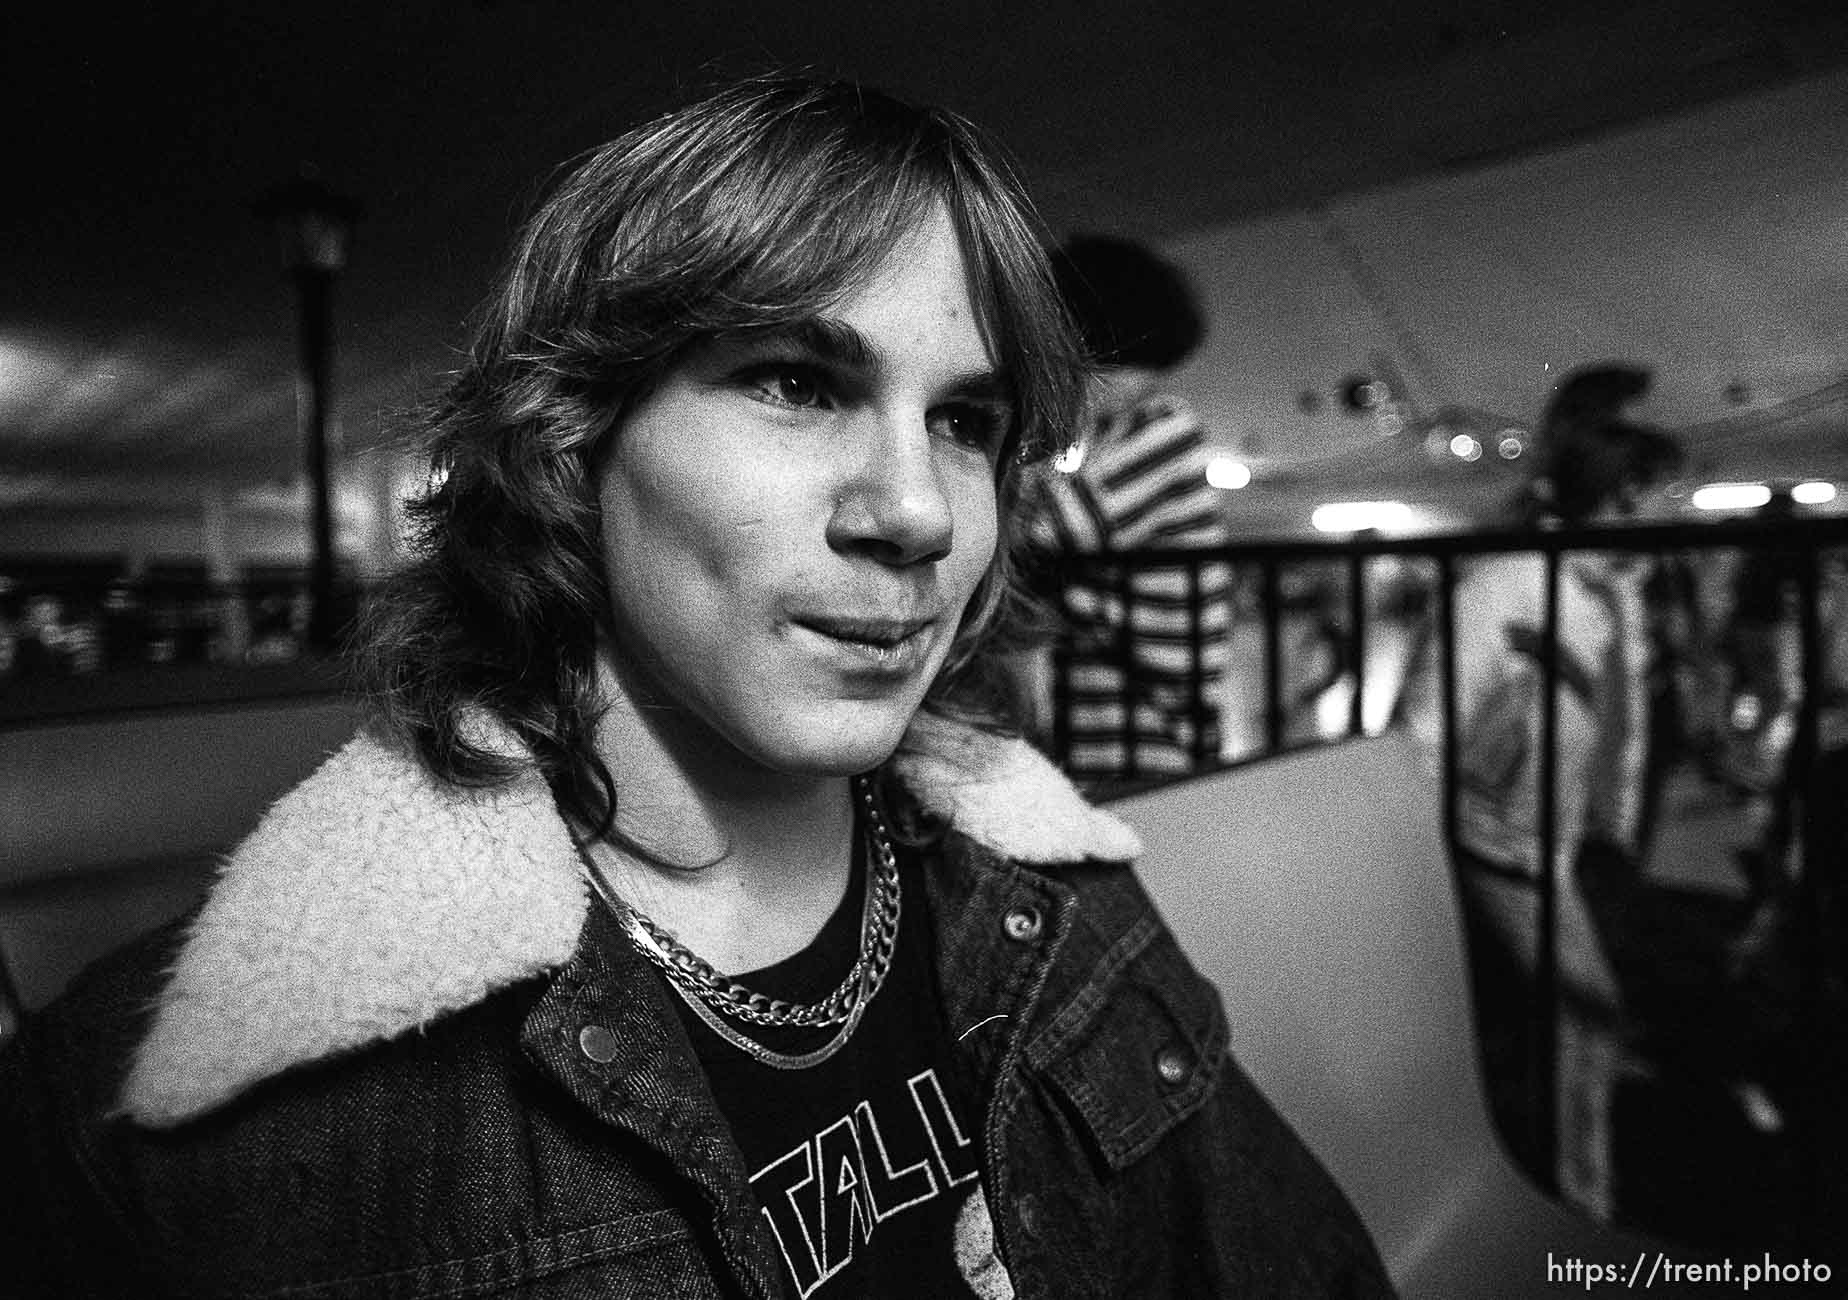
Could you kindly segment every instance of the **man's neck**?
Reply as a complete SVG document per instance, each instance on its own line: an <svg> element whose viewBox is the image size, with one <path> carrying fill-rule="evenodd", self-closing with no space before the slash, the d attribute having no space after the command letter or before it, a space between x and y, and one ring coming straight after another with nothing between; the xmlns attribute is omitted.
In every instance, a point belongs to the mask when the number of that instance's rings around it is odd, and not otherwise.
<svg viewBox="0 0 1848 1300"><path fill-rule="evenodd" d="M599 725L596 745L616 790L615 834L590 846L591 861L620 897L675 934L683 943L722 972L737 972L766 966L805 947L840 903L851 873L853 795L845 778L779 774L752 763L697 720L672 707L653 703L604 656L600 671L608 709Z"/></svg>

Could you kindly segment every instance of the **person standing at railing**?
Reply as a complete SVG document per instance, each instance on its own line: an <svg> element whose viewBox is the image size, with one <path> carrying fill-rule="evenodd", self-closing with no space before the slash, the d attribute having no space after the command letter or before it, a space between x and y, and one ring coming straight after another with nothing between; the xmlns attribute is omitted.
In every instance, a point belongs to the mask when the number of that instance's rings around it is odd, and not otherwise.
<svg viewBox="0 0 1848 1300"><path fill-rule="evenodd" d="M1610 1086L1619 1065L1620 989L1581 885L1581 871L1632 873L1641 859L1649 757L1651 644L1644 595L1650 560L1606 552L1569 551L1561 558L1554 662L1557 672L1552 864L1557 990L1556 1153L1550 1156L1523 1141L1531 1116L1523 1085L1533 1081L1529 1014L1537 967L1546 611L1544 561L1536 554L1489 555L1461 569L1454 590L1456 866L1468 918L1490 1094L1505 1136L1526 1161L1554 1166L1563 1194L1596 1214L1611 1215ZM1614 522L1635 516L1640 495L1679 460L1678 446L1666 433L1622 418L1622 408L1647 390L1648 372L1627 366L1597 366L1567 375L1551 398L1538 435L1537 473L1521 493L1517 506L1535 528ZM1414 732L1441 754L1442 702L1436 668L1442 647L1431 646L1409 683L1402 708Z"/></svg>
<svg viewBox="0 0 1848 1300"><path fill-rule="evenodd" d="M1835 1006L1848 1006L1848 934L1841 926L1843 876L1848 860L1841 851L1838 807L1848 789L1848 577L1841 552L1819 551L1808 557L1801 548L1772 541L1733 557L1728 615L1718 641L1729 701L1722 779L1743 805L1749 839L1734 853L1754 909L1730 944L1727 970L1742 990L1788 1004L1799 980L1806 923L1811 925L1824 983ZM1804 664L1804 570L1815 565L1816 697L1809 698ZM1791 522L1802 515L1787 490L1779 490L1760 511L1759 518ZM1797 743L1805 711L1813 728L1808 772L1802 772ZM1818 825L1836 827L1817 836Z"/></svg>
<svg viewBox="0 0 1848 1300"><path fill-rule="evenodd" d="M1029 542L1041 555L1040 572L1053 574L1060 556L1096 558L1152 547L1215 547L1229 540L1219 496L1205 476L1209 448L1199 420L1186 402L1163 387L1171 372L1197 349L1205 328L1197 293L1181 270L1151 250L1127 239L1085 234L1068 239L1053 258L1061 290L1099 370L1074 448L1042 475L1030 500ZM1201 563L1191 577L1187 566L1167 565L1118 573L1107 568L1040 585L1041 596L1061 615L1068 638L1064 764L1078 781L1099 789L1116 782L1185 775L1217 759L1220 744L1218 689L1228 661L1232 578L1226 563ZM1037 710L1043 739L1054 730L1048 716L1053 692L1041 677Z"/></svg>

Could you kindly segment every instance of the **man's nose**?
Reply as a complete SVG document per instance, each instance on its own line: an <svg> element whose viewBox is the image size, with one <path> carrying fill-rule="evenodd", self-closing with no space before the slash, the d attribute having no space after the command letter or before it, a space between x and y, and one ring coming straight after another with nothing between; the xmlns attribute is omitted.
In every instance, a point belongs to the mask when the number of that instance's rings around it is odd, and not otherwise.
<svg viewBox="0 0 1848 1300"><path fill-rule="evenodd" d="M868 433L857 452L858 458L831 516L828 542L838 550L870 554L885 563L904 566L940 560L949 554L953 540L954 516L935 456L935 450L921 411L870 419Z"/></svg>

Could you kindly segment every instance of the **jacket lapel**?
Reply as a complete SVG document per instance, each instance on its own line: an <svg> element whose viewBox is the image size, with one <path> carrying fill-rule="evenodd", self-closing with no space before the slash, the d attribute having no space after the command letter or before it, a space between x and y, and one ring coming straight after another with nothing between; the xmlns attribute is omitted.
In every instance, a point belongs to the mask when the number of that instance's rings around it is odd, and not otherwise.
<svg viewBox="0 0 1848 1300"><path fill-rule="evenodd" d="M364 731L276 804L230 857L188 934L124 1086L119 1110L145 1125L165 1128L208 1112L255 1084L289 1068L389 1038L474 1003L496 989L567 964L576 950L590 900L575 848L545 784L532 772L501 786L461 790L433 779L409 753ZM1023 742L920 714L893 763L900 780L922 808L1004 857L1040 864L1082 859L1129 860L1140 850L1133 833L1112 815L1091 807L1047 761Z"/></svg>
<svg viewBox="0 0 1848 1300"><path fill-rule="evenodd" d="M408 756L363 732L274 805L227 861L191 927L124 1084L120 1109L148 1126L172 1126L200 1114L287 1068L395 1035L568 960L582 924L587 893L569 836L542 781L533 775L490 789L456 790L433 781Z"/></svg>

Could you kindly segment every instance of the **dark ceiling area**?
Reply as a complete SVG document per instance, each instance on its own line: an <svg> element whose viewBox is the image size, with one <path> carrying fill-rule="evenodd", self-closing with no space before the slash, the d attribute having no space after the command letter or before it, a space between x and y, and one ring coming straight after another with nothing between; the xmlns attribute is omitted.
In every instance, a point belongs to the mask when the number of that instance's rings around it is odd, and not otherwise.
<svg viewBox="0 0 1848 1300"><path fill-rule="evenodd" d="M1252 5L1079 0L1015 8L986 2L577 4L554 0L256 6L191 2L132 7L14 5L0 21L10 202L0 261L0 462L15 502L75 480L283 479L295 473L292 304L271 234L252 211L260 196L306 167L363 205L350 268L338 287L338 392L349 442L365 442L439 373L511 230L552 168L644 116L719 80L771 67L802 66L840 73L960 109L997 132L1016 153L1053 226L1111 229L1159 238L1431 172L1456 171L1848 63L1848 6L1799 0L1625 3L1422 0L1376 7L1312 0Z"/></svg>

